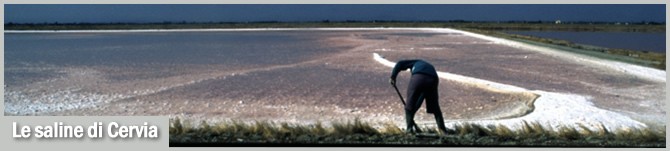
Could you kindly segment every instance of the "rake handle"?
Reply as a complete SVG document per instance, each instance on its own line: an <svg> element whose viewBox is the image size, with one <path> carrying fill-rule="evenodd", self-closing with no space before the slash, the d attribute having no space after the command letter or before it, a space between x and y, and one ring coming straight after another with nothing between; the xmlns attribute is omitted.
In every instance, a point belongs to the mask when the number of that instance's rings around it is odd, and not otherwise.
<svg viewBox="0 0 670 151"><path fill-rule="evenodd" d="M396 91L398 95L399 96L401 101L404 106L406 106L406 104L403 98L396 85L394 84L392 84L392 85Z"/></svg>
<svg viewBox="0 0 670 151"><path fill-rule="evenodd" d="M402 96L397 87L395 84L392 84L392 85L396 91L398 95L400 98L400 99L404 106L406 106L406 104L403 97ZM421 131L419 127L417 126L419 125L414 124L414 126L415 130L417 130L420 134L421 132Z"/></svg>

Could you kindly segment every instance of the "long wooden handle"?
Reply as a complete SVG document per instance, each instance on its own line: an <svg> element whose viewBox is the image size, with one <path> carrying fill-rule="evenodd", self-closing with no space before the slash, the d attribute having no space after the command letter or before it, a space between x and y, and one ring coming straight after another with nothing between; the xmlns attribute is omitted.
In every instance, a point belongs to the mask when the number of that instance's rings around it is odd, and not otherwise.
<svg viewBox="0 0 670 151"><path fill-rule="evenodd" d="M403 104L405 107L406 104L403 98L396 85L394 84L391 85L395 88L395 89Z"/></svg>

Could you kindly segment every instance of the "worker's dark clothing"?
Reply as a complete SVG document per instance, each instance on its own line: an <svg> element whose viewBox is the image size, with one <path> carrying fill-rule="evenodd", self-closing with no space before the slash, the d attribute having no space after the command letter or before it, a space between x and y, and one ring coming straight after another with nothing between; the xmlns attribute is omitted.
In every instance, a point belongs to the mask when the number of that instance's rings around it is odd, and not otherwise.
<svg viewBox="0 0 670 151"><path fill-rule="evenodd" d="M397 76L400 71L405 70L411 68L412 75L417 74L423 74L435 77L436 78L438 77L437 73L434 67L430 64L422 60L403 60L396 63L396 64L392 72L391 79L395 80Z"/></svg>
<svg viewBox="0 0 670 151"><path fill-rule="evenodd" d="M397 63L394 68L392 72L391 79L395 80L399 72L406 69L411 68L412 75L407 91L408 101L406 106L404 110L416 112L420 107L424 99L426 100L427 113L441 113L438 101L438 94L437 87L438 89L439 80L435 68L430 64L422 60L402 60Z"/></svg>
<svg viewBox="0 0 670 151"><path fill-rule="evenodd" d="M423 101L425 98L426 104L427 113L441 113L438 101L438 93L437 88L440 80L435 77L430 76L422 74L414 74L411 78L407 91L408 99L408 103L405 107L405 110L409 110L415 112L419 109Z"/></svg>
<svg viewBox="0 0 670 151"><path fill-rule="evenodd" d="M407 91L407 103L405 107L406 114L407 130L414 133L413 129L416 124L413 119L415 114L418 110L425 99L426 103L427 112L434 114L439 129L446 133L446 129L444 123L438 100L438 90L439 80L435 68L430 64L422 60L402 60L397 63L392 72L391 79L394 83L399 72L411 68L412 75ZM417 128L416 131L421 132Z"/></svg>

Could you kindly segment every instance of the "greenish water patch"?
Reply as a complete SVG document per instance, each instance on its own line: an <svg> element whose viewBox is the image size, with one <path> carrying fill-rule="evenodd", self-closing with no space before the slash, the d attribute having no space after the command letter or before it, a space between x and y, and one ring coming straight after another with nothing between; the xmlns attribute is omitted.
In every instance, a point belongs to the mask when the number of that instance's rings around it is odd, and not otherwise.
<svg viewBox="0 0 670 151"><path fill-rule="evenodd" d="M512 40L522 42L528 44L556 49L569 52L595 57L603 59L612 60L634 64L642 65L647 66L652 66L659 63L654 61L648 60L643 60L630 57L626 56L616 55L606 53L606 51L589 51L589 49L607 49L601 47L593 46L589 46L581 45L581 47L588 49L581 49L565 46L556 45L539 42L529 40L521 39L510 39Z"/></svg>
<svg viewBox="0 0 670 151"><path fill-rule="evenodd" d="M538 46L552 48L563 51L579 54L610 60L618 61L655 68L658 69L665 70L665 59L666 61L665 53L658 53L646 51L638 51L622 49L617 49L600 47L575 43L565 40L553 39L529 36L512 34L496 31L484 30L465 28L460 29L461 30L507 39Z"/></svg>

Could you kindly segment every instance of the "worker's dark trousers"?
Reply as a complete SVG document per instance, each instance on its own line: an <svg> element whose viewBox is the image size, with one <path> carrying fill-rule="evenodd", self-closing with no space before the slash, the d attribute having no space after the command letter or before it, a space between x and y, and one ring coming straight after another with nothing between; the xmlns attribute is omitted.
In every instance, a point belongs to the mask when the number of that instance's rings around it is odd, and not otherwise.
<svg viewBox="0 0 670 151"><path fill-rule="evenodd" d="M446 132L446 128L444 124L444 120L440 108L438 100L438 91L439 79L436 77L418 73L412 75L408 88L407 93L408 97L408 101L405 107L406 115L407 129L409 132L413 132L412 128L417 124L413 120L415 114L418 110L422 104L425 98L427 112L434 114L438 128L444 132ZM421 132L417 128L416 131Z"/></svg>

